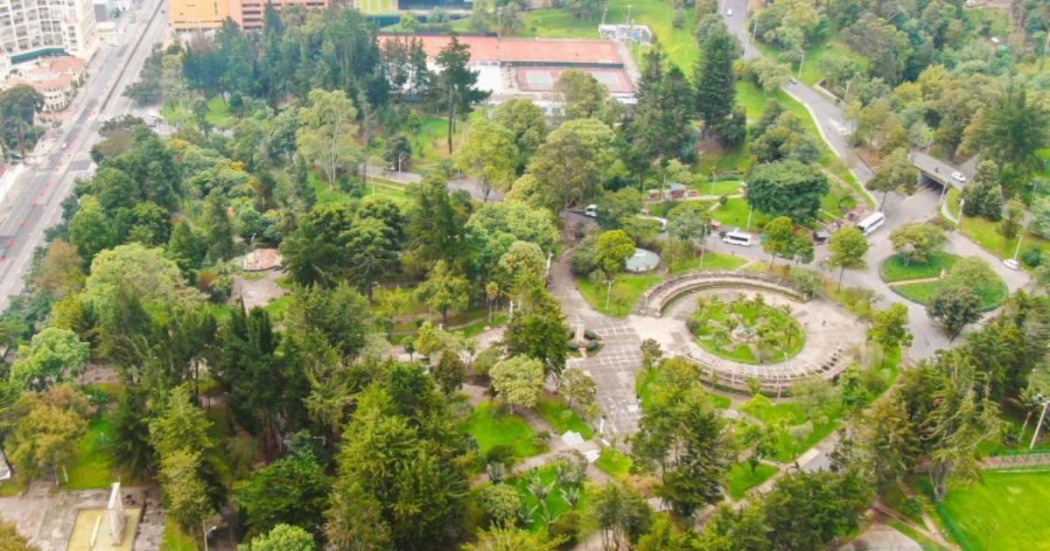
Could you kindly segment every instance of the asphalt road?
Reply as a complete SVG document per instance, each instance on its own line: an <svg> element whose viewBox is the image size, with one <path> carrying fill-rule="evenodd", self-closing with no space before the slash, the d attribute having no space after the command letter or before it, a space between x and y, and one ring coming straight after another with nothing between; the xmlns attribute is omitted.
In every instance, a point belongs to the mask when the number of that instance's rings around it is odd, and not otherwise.
<svg viewBox="0 0 1050 551"><path fill-rule="evenodd" d="M124 89L136 80L152 45L161 39L167 27L163 0L146 0L136 14L137 21L128 25L113 46L106 41L88 67L88 79L74 103L73 111L60 128L49 131L50 151L36 153L34 164L14 186L5 201L5 216L0 222L0 310L6 309L11 297L21 292L23 275L29 267L34 248L43 243L44 230L61 220L61 202L71 191L77 178L88 178L94 169L88 152L99 139L98 130L103 121L127 112L131 101L122 96Z"/></svg>

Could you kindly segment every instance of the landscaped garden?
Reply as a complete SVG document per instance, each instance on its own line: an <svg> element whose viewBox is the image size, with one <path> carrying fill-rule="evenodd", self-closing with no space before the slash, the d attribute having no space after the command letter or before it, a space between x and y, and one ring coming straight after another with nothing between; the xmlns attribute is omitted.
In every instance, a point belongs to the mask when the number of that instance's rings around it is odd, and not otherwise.
<svg viewBox="0 0 1050 551"><path fill-rule="evenodd" d="M702 295L697 302L697 309L686 323L698 342L705 350L723 358L744 363L765 363L769 361L784 361L797 354L804 346L805 336L799 324L791 317L790 310L786 307L779 308L766 304L762 294L757 294L752 298L740 297L728 303L713 295Z"/></svg>
<svg viewBox="0 0 1050 551"><path fill-rule="evenodd" d="M562 460L521 474L507 481L518 493L522 501L523 509L528 512L529 521L526 528L532 531L542 530L566 513L583 509L587 502L586 479L583 473L584 467L569 460Z"/></svg>
<svg viewBox="0 0 1050 551"><path fill-rule="evenodd" d="M571 408L559 397L551 395L542 395L539 399L535 409L560 436L569 431L579 433L585 440L589 440L593 435L593 429Z"/></svg>
<svg viewBox="0 0 1050 551"><path fill-rule="evenodd" d="M739 410L762 422L771 433L776 452L771 457L780 462L792 461L839 427L843 410L840 400L831 399L830 395L814 404L808 412L806 407L796 402L782 402L774 404L771 400L759 394L740 406Z"/></svg>
<svg viewBox="0 0 1050 551"><path fill-rule="evenodd" d="M896 256L892 257L883 265L882 272L883 277L894 291L910 301L926 305L939 290L951 285L960 285L973 291L980 300L981 306L984 310L992 310L1008 298L1009 291L1004 281L983 261L973 258L964 259L944 253L931 254L928 261L920 264L906 265Z"/></svg>
<svg viewBox="0 0 1050 551"><path fill-rule="evenodd" d="M882 279L888 283L919 279L923 279L939 277L953 266L961 258L956 255L943 252L933 252L922 262L908 259L899 254L890 257L882 264L881 271Z"/></svg>
<svg viewBox="0 0 1050 551"><path fill-rule="evenodd" d="M764 463L759 463L753 471L751 467L747 462L734 464L728 474L728 481L727 485L729 495L734 501L738 501L744 497L747 491L752 488L760 485L774 475L778 471L775 466Z"/></svg>

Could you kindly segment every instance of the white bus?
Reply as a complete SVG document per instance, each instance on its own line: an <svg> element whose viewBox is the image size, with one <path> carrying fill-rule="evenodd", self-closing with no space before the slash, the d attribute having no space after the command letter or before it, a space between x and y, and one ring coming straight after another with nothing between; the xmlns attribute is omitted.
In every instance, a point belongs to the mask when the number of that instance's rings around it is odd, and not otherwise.
<svg viewBox="0 0 1050 551"><path fill-rule="evenodd" d="M881 212L876 212L861 220L857 225L857 226L864 235L868 235L883 225L885 221L885 215Z"/></svg>
<svg viewBox="0 0 1050 551"><path fill-rule="evenodd" d="M724 243L741 246L751 246L753 239L751 234L738 231L730 231L725 234L722 239Z"/></svg>

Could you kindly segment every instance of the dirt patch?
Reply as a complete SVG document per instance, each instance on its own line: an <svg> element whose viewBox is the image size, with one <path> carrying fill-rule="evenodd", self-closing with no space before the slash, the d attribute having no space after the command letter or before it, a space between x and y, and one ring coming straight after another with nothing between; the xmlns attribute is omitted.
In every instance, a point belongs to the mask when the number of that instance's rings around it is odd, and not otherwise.
<svg viewBox="0 0 1050 551"><path fill-rule="evenodd" d="M277 279L284 275L283 271L272 270L264 272L253 272L249 278L239 275L234 277L234 285L232 295L233 301L243 300L245 308L249 310L254 307L263 307L285 295L287 291L277 284Z"/></svg>

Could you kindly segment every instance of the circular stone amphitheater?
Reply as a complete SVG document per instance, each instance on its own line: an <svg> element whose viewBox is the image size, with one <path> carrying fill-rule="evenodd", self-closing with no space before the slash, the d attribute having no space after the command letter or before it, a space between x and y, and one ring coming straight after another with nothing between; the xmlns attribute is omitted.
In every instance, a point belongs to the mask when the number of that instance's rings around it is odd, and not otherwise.
<svg viewBox="0 0 1050 551"><path fill-rule="evenodd" d="M747 392L749 379L757 379L764 391L776 393L786 390L796 381L816 374L829 379L836 377L854 362L854 351L865 343L865 325L828 300L811 300L788 280L769 275L732 272L704 272L684 275L666 280L643 295L636 307L632 323L642 339L651 338L659 341L668 355L689 358L699 365L708 379L722 386ZM767 305L777 308L789 307L791 316L805 333L805 344L795 356L783 361L772 359L766 363L747 363L731 360L707 350L697 342L685 323L696 310L698 296L711 294L728 303L743 295L747 297L762 294Z"/></svg>

